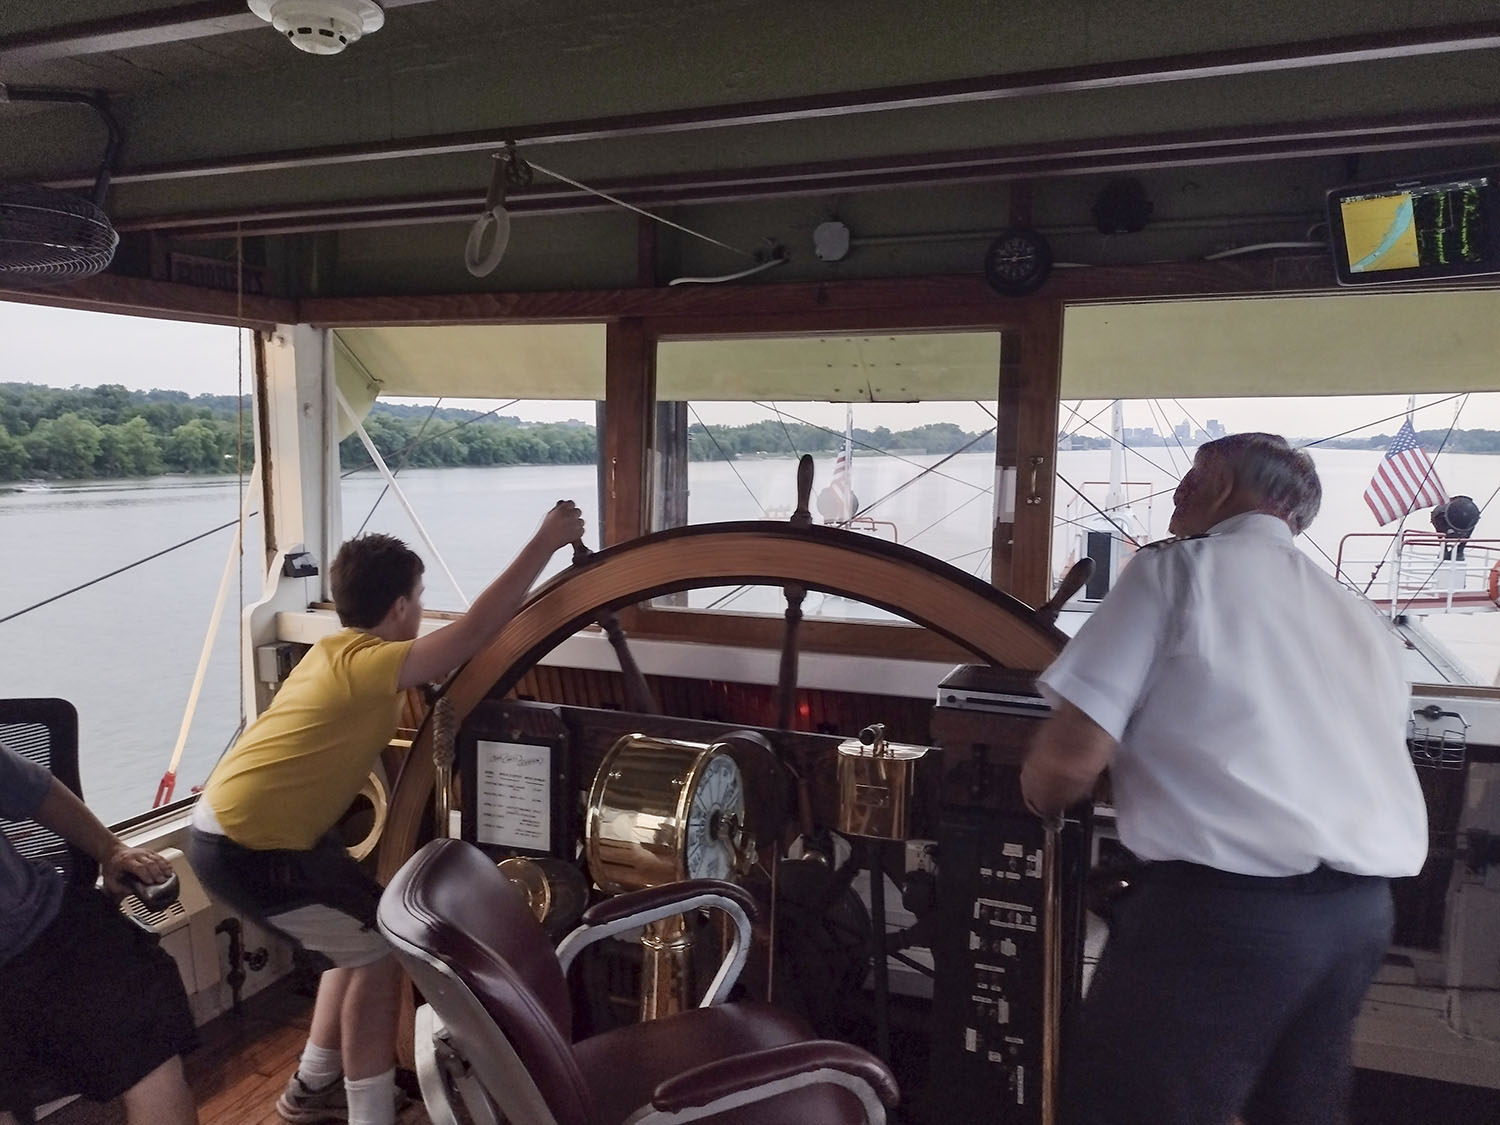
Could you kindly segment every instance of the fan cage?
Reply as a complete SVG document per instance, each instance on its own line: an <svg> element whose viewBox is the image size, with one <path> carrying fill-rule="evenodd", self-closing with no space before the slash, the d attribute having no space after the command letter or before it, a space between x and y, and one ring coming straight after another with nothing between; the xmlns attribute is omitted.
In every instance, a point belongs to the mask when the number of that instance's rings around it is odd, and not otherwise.
<svg viewBox="0 0 1500 1125"><path fill-rule="evenodd" d="M37 284L83 279L105 270L112 261L119 237L105 213L91 201L62 191L29 185L0 186L0 283Z"/></svg>

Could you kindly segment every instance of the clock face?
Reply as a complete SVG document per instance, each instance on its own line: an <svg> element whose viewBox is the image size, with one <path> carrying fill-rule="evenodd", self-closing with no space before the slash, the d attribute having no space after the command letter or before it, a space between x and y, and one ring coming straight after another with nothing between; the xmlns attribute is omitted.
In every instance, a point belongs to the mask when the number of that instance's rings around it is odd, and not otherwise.
<svg viewBox="0 0 1500 1125"><path fill-rule="evenodd" d="M1037 232L1021 229L1012 229L1004 232L991 243L984 260L985 277L993 289L1005 295L1018 296L1034 291L1047 279L1052 263L1052 254L1047 242Z"/></svg>
<svg viewBox="0 0 1500 1125"><path fill-rule="evenodd" d="M711 757L700 774L690 800L687 821L684 833L686 874L688 878L728 879L733 873L737 859L737 838L745 819L745 796L739 769L734 758L719 752Z"/></svg>

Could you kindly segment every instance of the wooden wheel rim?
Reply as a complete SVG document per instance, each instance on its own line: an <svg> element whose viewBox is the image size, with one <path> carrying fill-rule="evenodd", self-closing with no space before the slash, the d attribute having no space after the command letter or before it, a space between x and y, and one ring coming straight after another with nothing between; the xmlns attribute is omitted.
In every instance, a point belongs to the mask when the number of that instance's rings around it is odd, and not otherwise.
<svg viewBox="0 0 1500 1125"><path fill-rule="evenodd" d="M552 648L605 611L641 602L665 593L721 585L790 583L879 606L943 635L973 652L979 661L1013 668L1042 669L1058 654L1067 637L1054 627L1039 621L1033 608L962 571L902 546L832 528L795 528L779 523L747 522L700 525L643 537L593 555L534 592L504 629L454 677L445 690L458 724L489 694L506 692ZM430 723L424 727L406 759L393 794L379 861L380 878L387 881L413 852L434 781Z"/></svg>

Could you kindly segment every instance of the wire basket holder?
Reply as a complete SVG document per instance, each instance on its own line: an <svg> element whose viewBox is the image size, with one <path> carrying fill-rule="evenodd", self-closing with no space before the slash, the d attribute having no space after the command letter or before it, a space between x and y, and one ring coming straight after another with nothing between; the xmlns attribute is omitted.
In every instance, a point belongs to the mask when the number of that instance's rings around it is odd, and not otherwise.
<svg viewBox="0 0 1500 1125"><path fill-rule="evenodd" d="M1462 769L1467 762L1467 733L1469 724L1458 712L1443 710L1436 704L1430 704L1425 707L1414 710L1408 722L1408 749L1415 764L1439 769Z"/></svg>

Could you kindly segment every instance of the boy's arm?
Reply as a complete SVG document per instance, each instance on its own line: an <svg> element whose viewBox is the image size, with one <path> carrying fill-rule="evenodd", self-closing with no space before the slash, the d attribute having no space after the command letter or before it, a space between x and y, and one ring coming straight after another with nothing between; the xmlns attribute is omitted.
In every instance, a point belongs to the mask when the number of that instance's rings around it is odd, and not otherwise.
<svg viewBox="0 0 1500 1125"><path fill-rule="evenodd" d="M123 894L127 890L120 881L121 874L129 874L148 884L163 883L172 873L172 867L164 858L149 850L127 847L62 783L54 779L41 804L32 815L33 820L61 836L71 844L99 861L106 888L114 894Z"/></svg>
<svg viewBox="0 0 1500 1125"><path fill-rule="evenodd" d="M579 508L570 501L562 501L547 513L535 535L524 545L513 562L479 596L462 618L443 628L415 640L401 669L398 686L402 690L442 678L471 658L508 623L524 599L533 581L558 549L582 537L585 527Z"/></svg>

